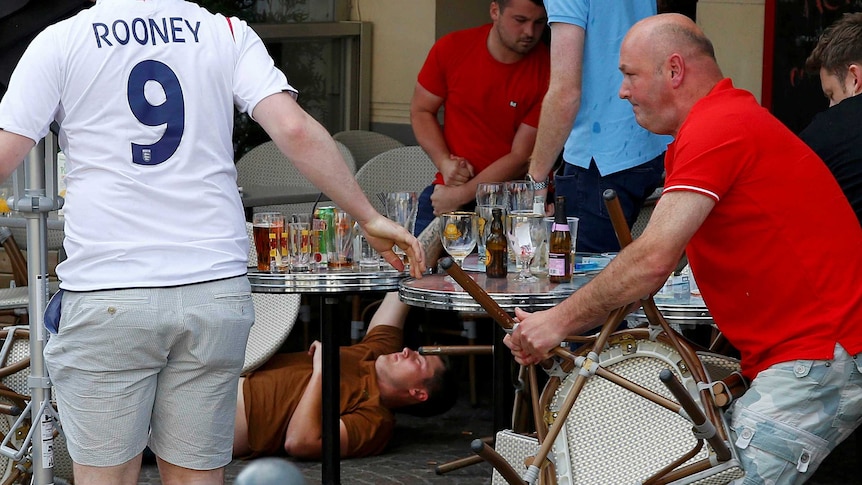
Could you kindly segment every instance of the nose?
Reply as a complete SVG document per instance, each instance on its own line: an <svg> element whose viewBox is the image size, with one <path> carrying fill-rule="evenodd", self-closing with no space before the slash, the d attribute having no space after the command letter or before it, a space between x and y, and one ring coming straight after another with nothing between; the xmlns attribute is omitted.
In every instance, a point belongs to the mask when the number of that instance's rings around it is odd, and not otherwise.
<svg viewBox="0 0 862 485"><path fill-rule="evenodd" d="M618 93L619 98L624 99L629 99L630 97L630 92L626 86L626 82L624 81L623 81L620 86Z"/></svg>

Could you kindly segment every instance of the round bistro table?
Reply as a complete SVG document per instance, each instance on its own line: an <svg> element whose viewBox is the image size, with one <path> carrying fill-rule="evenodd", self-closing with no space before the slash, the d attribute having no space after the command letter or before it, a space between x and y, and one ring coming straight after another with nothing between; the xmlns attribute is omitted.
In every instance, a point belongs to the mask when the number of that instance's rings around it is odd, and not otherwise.
<svg viewBox="0 0 862 485"><path fill-rule="evenodd" d="M328 485L340 483L340 379L339 375L340 357L332 315L332 311L337 302L337 296L367 292L383 292L397 290L402 279L408 276L408 272L399 272L388 266L382 266L376 270L358 267L334 270L324 269L313 272L293 273L272 273L256 271L256 268L249 268L248 276L253 292L275 292L309 294L318 296L320 304L320 327L322 348L323 411L322 434L322 483Z"/></svg>

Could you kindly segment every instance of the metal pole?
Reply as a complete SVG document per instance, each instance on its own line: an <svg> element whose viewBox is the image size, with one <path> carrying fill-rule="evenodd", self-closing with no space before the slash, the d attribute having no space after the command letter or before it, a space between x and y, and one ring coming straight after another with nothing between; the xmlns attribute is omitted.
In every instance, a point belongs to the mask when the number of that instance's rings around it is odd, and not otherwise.
<svg viewBox="0 0 862 485"><path fill-rule="evenodd" d="M47 213L60 207L56 195L57 188L55 175L57 144L55 135L50 134L33 148L24 163L24 196L19 199L17 192L13 206L27 221L28 272L29 282L30 366L29 386L31 390L31 426L36 427L37 432L33 434L32 449L33 485L49 485L54 483L53 465L54 461L53 435L56 415L51 406L51 384L44 363L43 352L47 336L44 324L44 312L48 298L47 251ZM51 186L52 194L48 196L45 186Z"/></svg>

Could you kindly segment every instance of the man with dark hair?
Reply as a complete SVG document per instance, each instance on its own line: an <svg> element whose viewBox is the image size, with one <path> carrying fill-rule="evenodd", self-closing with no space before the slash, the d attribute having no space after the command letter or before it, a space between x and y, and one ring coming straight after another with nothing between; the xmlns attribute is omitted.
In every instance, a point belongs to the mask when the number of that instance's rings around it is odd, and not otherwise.
<svg viewBox="0 0 862 485"><path fill-rule="evenodd" d="M439 171L434 182L421 193L414 234L420 234L436 215L461 208L474 200L477 184L484 182L499 182L521 177L525 174L535 138L542 98L548 86L550 63L547 46L540 42L545 28L547 17L541 0L499 0L490 3L491 24L454 32L443 37L434 44L419 74L411 102L411 121L414 134ZM438 111L444 107L443 127L438 120Z"/></svg>
<svg viewBox="0 0 862 485"><path fill-rule="evenodd" d="M410 307L400 301L397 292L387 294L371 321L365 338L358 344L341 348L340 457L356 457L381 454L392 435L395 419L392 410L451 396L452 376L445 362L438 356L426 356L402 346L402 330ZM241 379L238 394L234 446L234 455L244 457L285 454L299 458L314 459L321 455L321 387L320 343L315 340L309 351L276 355L260 368Z"/></svg>
<svg viewBox="0 0 862 485"><path fill-rule="evenodd" d="M552 310L532 313L515 310L520 326L503 340L521 364L538 363L568 335L576 335L592 328L613 310L638 300L660 288L685 251L701 292L719 330L740 353L742 372L750 381L750 388L729 407L731 436L746 474L742 484L801 483L810 478L823 459L862 422L862 313L862 251L862 231L837 182L814 152L744 90L737 89L721 72L708 39L692 20L676 13L645 18L630 29L622 43L619 68L624 76L618 95L630 102L638 123L650 131L674 136L666 157L667 177L663 193L643 234L624 249L598 276Z"/></svg>
<svg viewBox="0 0 862 485"><path fill-rule="evenodd" d="M806 62L806 69L813 73L819 73L824 94L829 101L829 108L817 115L809 125L800 133L800 137L822 158L835 177L862 225L862 97L856 97L862 90L862 13L848 13L825 30Z"/></svg>

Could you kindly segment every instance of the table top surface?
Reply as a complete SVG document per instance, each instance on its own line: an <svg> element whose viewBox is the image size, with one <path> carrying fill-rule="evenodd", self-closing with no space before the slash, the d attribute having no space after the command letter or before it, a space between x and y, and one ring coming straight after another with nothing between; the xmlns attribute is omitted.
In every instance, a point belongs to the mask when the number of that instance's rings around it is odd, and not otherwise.
<svg viewBox="0 0 862 485"><path fill-rule="evenodd" d="M248 276L253 292L313 293L346 293L366 291L390 291L397 290L402 279L409 276L408 272L400 272L388 266L381 265L379 269L360 268L356 266L345 269L325 269L312 272L288 273L273 273L256 271L256 268L249 268Z"/></svg>
<svg viewBox="0 0 862 485"><path fill-rule="evenodd" d="M538 282L524 283L513 281L517 273L511 267L507 278L488 278L484 272L478 271L474 254L465 261L463 268L505 311L512 312L517 307L530 311L547 309L559 304L578 289L586 285L601 269L576 272L571 282L559 284L550 282L547 276L539 276ZM407 278L402 281L399 288L399 295L402 301L410 305L426 308L483 313L483 309L470 295L454 282L447 281L445 274L426 275L421 279ZM702 319L704 323L712 323L712 319L702 298L698 295L692 295L688 298L656 299L656 304L668 320L683 319L687 322L695 322ZM641 316L645 319L641 309L634 313L635 318Z"/></svg>
<svg viewBox="0 0 862 485"><path fill-rule="evenodd" d="M551 283L547 276L540 276L537 282L519 282L513 281L517 273L512 272L505 278L489 278L482 272L466 271L504 310L512 312L517 307L531 311L551 308L564 300L577 289L589 282L593 275L580 274L575 275L570 283ZM456 283L447 281L445 274L425 275L422 279L408 278L401 282L399 293L401 300L410 305L435 309L474 312L483 312L482 307L465 291Z"/></svg>

